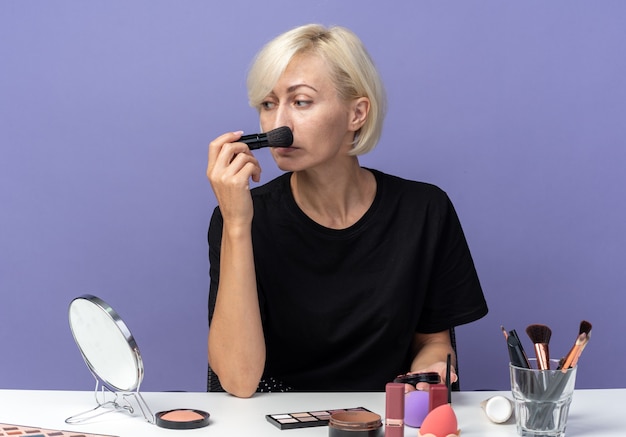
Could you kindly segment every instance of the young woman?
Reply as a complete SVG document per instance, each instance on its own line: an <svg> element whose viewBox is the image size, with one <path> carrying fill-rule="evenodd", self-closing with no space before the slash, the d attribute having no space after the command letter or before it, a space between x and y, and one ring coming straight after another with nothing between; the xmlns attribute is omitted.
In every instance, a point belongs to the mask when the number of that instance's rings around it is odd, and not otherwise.
<svg viewBox="0 0 626 437"><path fill-rule="evenodd" d="M238 142L243 132L227 132L210 142L207 175L218 202L209 227L210 284L208 358L210 367L225 390L238 397L249 397L256 391L384 391L385 384L402 372L437 371L444 379L447 354L454 354L449 334L450 328L479 319L488 311L462 228L447 194L433 185L400 178L360 166L358 156L370 151L378 142L385 113L385 90L367 50L353 33L345 28L303 25L271 40L258 54L248 76L249 103L258 109L263 132L287 125L295 136L292 147L270 149L282 176L251 190L250 181L260 182L261 166L246 144ZM453 368L451 380L458 378Z"/></svg>

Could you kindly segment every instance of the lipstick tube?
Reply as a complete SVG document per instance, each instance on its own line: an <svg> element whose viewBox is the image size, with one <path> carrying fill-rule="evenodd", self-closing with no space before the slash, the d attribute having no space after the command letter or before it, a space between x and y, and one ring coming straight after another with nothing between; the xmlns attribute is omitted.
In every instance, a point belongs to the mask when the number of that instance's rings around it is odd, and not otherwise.
<svg viewBox="0 0 626 437"><path fill-rule="evenodd" d="M385 426L385 437L404 437L404 418L405 408L404 404L405 398L405 389L403 383L392 383L386 383L386 403Z"/></svg>

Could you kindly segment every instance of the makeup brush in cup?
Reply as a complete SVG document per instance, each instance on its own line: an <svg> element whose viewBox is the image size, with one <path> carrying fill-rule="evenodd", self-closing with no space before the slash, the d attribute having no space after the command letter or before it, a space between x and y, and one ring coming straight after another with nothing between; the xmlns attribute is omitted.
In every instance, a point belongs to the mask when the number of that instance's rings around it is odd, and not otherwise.
<svg viewBox="0 0 626 437"><path fill-rule="evenodd" d="M502 324L501 327L500 326L502 332L505 339L506 340L508 340L508 333Z"/></svg>
<svg viewBox="0 0 626 437"><path fill-rule="evenodd" d="M588 343L590 339L590 331L586 336L574 358L570 367L576 367L576 366L581 355L584 349Z"/></svg>
<svg viewBox="0 0 626 437"><path fill-rule="evenodd" d="M586 346L589 340L590 333L592 328L592 324L584 319L580 324L579 333L575 342L575 343L566 356L561 359L559 366L559 370L565 371L576 364L582 352Z"/></svg>
<svg viewBox="0 0 626 437"><path fill-rule="evenodd" d="M526 329L527 334L534 345L537 361L538 370L549 370L550 366L549 344L552 332L548 326L543 324L531 324Z"/></svg>
<svg viewBox="0 0 626 437"><path fill-rule="evenodd" d="M525 368L530 368L529 362L520 340L515 329L512 330L507 333L503 326L501 326L502 331L506 340L511 364L514 366Z"/></svg>

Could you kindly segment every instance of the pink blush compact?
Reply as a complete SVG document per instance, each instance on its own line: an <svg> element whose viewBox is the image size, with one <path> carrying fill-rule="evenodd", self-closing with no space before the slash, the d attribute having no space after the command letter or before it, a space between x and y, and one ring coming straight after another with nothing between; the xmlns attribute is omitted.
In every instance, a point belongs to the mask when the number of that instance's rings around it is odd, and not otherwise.
<svg viewBox="0 0 626 437"><path fill-rule="evenodd" d="M210 413L201 410L185 409L176 409L174 410L164 411L160 412L155 415L157 426L169 429L193 429L205 427L209 424Z"/></svg>

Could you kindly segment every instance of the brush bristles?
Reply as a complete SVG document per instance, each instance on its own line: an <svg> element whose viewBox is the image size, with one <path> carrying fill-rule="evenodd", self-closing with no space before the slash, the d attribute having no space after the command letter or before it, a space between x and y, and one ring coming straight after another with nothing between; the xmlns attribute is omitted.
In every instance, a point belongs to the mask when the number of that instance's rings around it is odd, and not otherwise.
<svg viewBox="0 0 626 437"><path fill-rule="evenodd" d="M534 344L548 344L550 341L552 332L550 328L546 325L540 324L531 324L526 328L526 332L529 337Z"/></svg>
<svg viewBox="0 0 626 437"><path fill-rule="evenodd" d="M288 147L292 145L293 141L293 134L290 128L286 126L284 126L272 130L267 133L267 138L269 146L274 147Z"/></svg>
<svg viewBox="0 0 626 437"><path fill-rule="evenodd" d="M579 334L580 334L584 333L589 334L592 328L592 324L589 322L585 320L584 320L580 322Z"/></svg>

